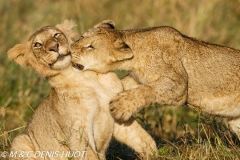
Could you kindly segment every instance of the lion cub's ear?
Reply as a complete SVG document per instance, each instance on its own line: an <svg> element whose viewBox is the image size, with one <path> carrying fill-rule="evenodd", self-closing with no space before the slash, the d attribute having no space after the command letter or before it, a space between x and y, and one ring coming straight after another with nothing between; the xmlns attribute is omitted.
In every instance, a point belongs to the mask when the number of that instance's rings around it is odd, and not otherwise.
<svg viewBox="0 0 240 160"><path fill-rule="evenodd" d="M115 28L115 24L114 21L110 20L105 20L103 21L93 27L96 28L105 28L114 29Z"/></svg>
<svg viewBox="0 0 240 160"><path fill-rule="evenodd" d="M117 61L121 61L127 59L129 59L133 57L133 53L131 49L122 39L118 38L113 44L114 49L113 52L114 60Z"/></svg>
<svg viewBox="0 0 240 160"><path fill-rule="evenodd" d="M27 66L27 55L30 51L31 45L30 47L30 42L25 43L27 44L18 44L16 45L7 52L9 59L13 60L17 63L24 66Z"/></svg>

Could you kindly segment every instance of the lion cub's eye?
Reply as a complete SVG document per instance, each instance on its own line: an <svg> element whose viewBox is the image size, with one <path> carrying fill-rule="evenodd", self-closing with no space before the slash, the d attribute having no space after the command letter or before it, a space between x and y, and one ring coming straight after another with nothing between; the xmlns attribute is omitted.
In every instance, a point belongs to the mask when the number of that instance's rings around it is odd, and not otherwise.
<svg viewBox="0 0 240 160"><path fill-rule="evenodd" d="M52 37L57 38L62 34L59 33L55 33L57 34L53 34L55 35Z"/></svg>
<svg viewBox="0 0 240 160"><path fill-rule="evenodd" d="M38 42L37 41L34 45L35 48L41 48L42 44Z"/></svg>

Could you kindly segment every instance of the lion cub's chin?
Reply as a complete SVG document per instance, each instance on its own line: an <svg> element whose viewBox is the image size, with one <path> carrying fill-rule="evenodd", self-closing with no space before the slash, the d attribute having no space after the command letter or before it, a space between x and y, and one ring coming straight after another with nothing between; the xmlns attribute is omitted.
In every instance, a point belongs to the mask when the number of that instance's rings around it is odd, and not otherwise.
<svg viewBox="0 0 240 160"><path fill-rule="evenodd" d="M51 68L57 70L65 69L66 68L70 66L71 64L71 55L68 55L64 56L60 58L53 64L52 64Z"/></svg>

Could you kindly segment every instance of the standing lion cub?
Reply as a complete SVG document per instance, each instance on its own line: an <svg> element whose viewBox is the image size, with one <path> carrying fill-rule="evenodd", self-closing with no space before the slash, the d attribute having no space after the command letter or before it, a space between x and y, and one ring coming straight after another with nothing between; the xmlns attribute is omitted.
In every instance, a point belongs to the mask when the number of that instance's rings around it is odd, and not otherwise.
<svg viewBox="0 0 240 160"><path fill-rule="evenodd" d="M130 75L141 84L136 88L124 91L114 98L110 105L110 110L113 116L119 120L128 120L132 114L139 110L143 107L155 103L162 105L174 105L178 106L186 103L191 107L208 114L228 118L231 127L235 133L239 135L240 123L240 51L238 50L218 45L211 44L192 38L185 36L175 29L170 27L156 27L144 29L120 31L116 30L114 22L110 20L105 20L98 24L92 29L85 33L77 43L73 45L72 49L81 50L82 54L79 57L78 63L82 65L83 70L90 70L102 73L117 69L130 71Z"/></svg>
<svg viewBox="0 0 240 160"><path fill-rule="evenodd" d="M75 25L72 21L65 21L64 23L53 27L44 27L32 35L26 44L19 44L8 51L8 56L17 63L24 66L28 66L32 68L39 74L47 79L52 88L50 94L39 106L25 130L24 133L16 137L13 141L11 151L18 154L11 158L14 159L57 159L55 160L66 159L71 156L75 159L85 159L89 160L100 159L105 159L105 154L106 150L109 145L112 136L121 142L131 147L145 159L149 157L152 152L157 150L155 142L145 130L132 118L126 122L116 122L111 116L109 109L109 103L111 99L119 93L123 91L123 87L135 86L138 85L130 79L126 79L121 82L114 73L100 74L90 71L83 72L73 67L78 67L77 63L72 66L69 46L74 40L75 35L72 29Z"/></svg>

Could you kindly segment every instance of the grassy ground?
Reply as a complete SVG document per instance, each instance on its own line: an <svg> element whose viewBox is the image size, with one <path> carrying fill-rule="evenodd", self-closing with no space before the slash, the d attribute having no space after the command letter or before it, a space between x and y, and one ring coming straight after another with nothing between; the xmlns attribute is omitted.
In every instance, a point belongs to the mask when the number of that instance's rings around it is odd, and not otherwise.
<svg viewBox="0 0 240 160"><path fill-rule="evenodd" d="M1 22L0 27L0 91L0 151L6 151L10 148L12 139L17 135L22 132L24 128L37 106L49 92L50 88L46 81L38 76L30 70L22 68L7 59L6 53L8 49L19 43L24 43L35 30L46 25L54 25L61 22L65 19L75 19L78 25L77 30L80 34L90 28L95 24L105 19L110 19L114 20L118 29L123 29L142 28L154 26L167 25L174 27L186 35L194 37L213 43L224 45L235 48L240 48L240 0L227 1L223 0L199 0L201 1L189 0L182 1L174 0L135 0L127 1L121 0L117 1L105 0L74 0L70 1L48 0L37 1L27 0L0 0L0 18ZM210 118L194 111L185 106L176 108L172 107L151 106L150 108L144 109L136 116L145 129L155 138L159 148L159 152L154 159L240 159L239 143L234 136L230 132L224 120L214 118ZM109 159L135 159L136 157L132 151L124 146L113 141L107 154Z"/></svg>

